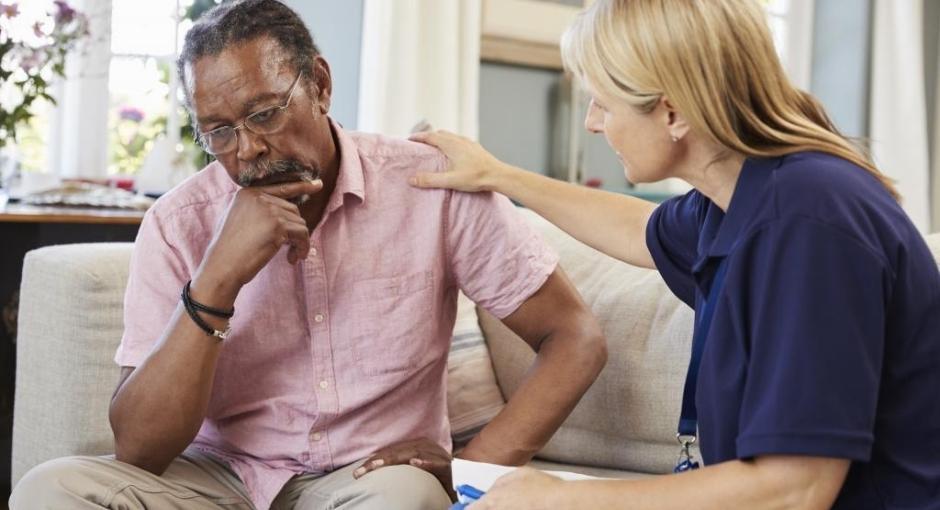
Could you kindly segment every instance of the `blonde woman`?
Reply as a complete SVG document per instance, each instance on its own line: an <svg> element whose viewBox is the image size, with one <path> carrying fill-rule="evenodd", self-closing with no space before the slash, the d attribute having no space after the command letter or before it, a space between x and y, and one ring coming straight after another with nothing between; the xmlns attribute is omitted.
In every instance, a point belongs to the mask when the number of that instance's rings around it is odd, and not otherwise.
<svg viewBox="0 0 940 510"><path fill-rule="evenodd" d="M562 183L501 163L474 143L448 133L422 133L413 138L440 148L451 159L449 172L416 174L413 186L503 193L532 209L582 241L629 264L658 269L673 292L697 312L693 352L678 431L681 445L699 441L703 459L682 455L675 474L636 481L562 481L533 470L520 470L499 481L473 509L720 509L737 508L940 509L940 273L924 242L899 205L894 187L867 158L835 130L817 101L791 86L777 58L761 7L754 0L599 0L579 17L562 40L564 62L592 95L586 128L605 135L632 182L652 182L671 177L682 178L696 189L659 206L635 198Z"/></svg>

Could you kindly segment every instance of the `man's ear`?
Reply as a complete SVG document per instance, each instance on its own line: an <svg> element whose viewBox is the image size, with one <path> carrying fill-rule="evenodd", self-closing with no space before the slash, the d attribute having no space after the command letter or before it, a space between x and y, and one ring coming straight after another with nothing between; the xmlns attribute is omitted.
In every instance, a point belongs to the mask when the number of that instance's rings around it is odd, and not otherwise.
<svg viewBox="0 0 940 510"><path fill-rule="evenodd" d="M662 96L656 109L660 109L665 121L665 127L669 134L670 138L674 141L678 141L688 134L690 128L688 123L682 113L678 111L666 96Z"/></svg>
<svg viewBox="0 0 940 510"><path fill-rule="evenodd" d="M311 98L316 104L319 109L319 113L324 114L328 113L331 104L332 86L332 80L330 68L328 63L323 57L318 55L315 59L313 66L313 80L315 97Z"/></svg>

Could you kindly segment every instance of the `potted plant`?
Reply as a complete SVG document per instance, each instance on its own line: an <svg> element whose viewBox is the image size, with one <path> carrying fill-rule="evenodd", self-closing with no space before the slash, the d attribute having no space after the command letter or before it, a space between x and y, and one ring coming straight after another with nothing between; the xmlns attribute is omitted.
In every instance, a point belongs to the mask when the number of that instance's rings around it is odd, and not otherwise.
<svg viewBox="0 0 940 510"><path fill-rule="evenodd" d="M37 14L22 8L18 2L6 3L0 0L0 170L10 171L9 147L17 142L17 130L29 123L34 114L32 108L37 100L44 99L54 104L55 100L49 91L56 77L64 77L66 57L80 41L89 35L87 16L73 8L64 0L54 0L51 11Z"/></svg>

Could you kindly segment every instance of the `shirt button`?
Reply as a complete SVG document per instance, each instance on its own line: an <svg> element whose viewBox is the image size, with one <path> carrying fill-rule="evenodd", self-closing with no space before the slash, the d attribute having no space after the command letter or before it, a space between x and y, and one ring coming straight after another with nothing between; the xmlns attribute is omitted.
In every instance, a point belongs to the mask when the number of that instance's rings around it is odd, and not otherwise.
<svg viewBox="0 0 940 510"><path fill-rule="evenodd" d="M316 248L311 248L309 254L314 257L317 256L317 252L318 253Z"/></svg>
<svg viewBox="0 0 940 510"><path fill-rule="evenodd" d="M319 323L323 322L324 318L324 315L320 314L316 314L314 318L315 322Z"/></svg>
<svg viewBox="0 0 940 510"><path fill-rule="evenodd" d="M311 439L316 442L321 440L322 438L321 434L318 432L316 432L311 435Z"/></svg>
<svg viewBox="0 0 940 510"><path fill-rule="evenodd" d="M319 387L322 389L326 389L330 386L329 385L328 381L324 380L319 383Z"/></svg>

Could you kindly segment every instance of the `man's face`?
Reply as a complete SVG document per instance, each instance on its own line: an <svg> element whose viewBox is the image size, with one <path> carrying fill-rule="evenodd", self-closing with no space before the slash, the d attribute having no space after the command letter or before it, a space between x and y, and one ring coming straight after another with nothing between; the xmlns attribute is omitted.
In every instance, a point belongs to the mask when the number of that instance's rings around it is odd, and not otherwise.
<svg viewBox="0 0 940 510"><path fill-rule="evenodd" d="M280 45L270 38L262 37L225 50L218 55L200 58L187 68L186 79L198 132L205 133L227 126L231 127L242 126L247 116L271 109L272 115L283 116L283 126L268 135L251 132L251 123L236 130L234 148L215 155L233 180L244 187L290 181L314 179L329 162L324 160L332 137L326 115L330 97L329 71L324 60L318 58L316 77L298 76L298 71L292 67ZM286 104L290 98L289 107L282 109L274 108Z"/></svg>

